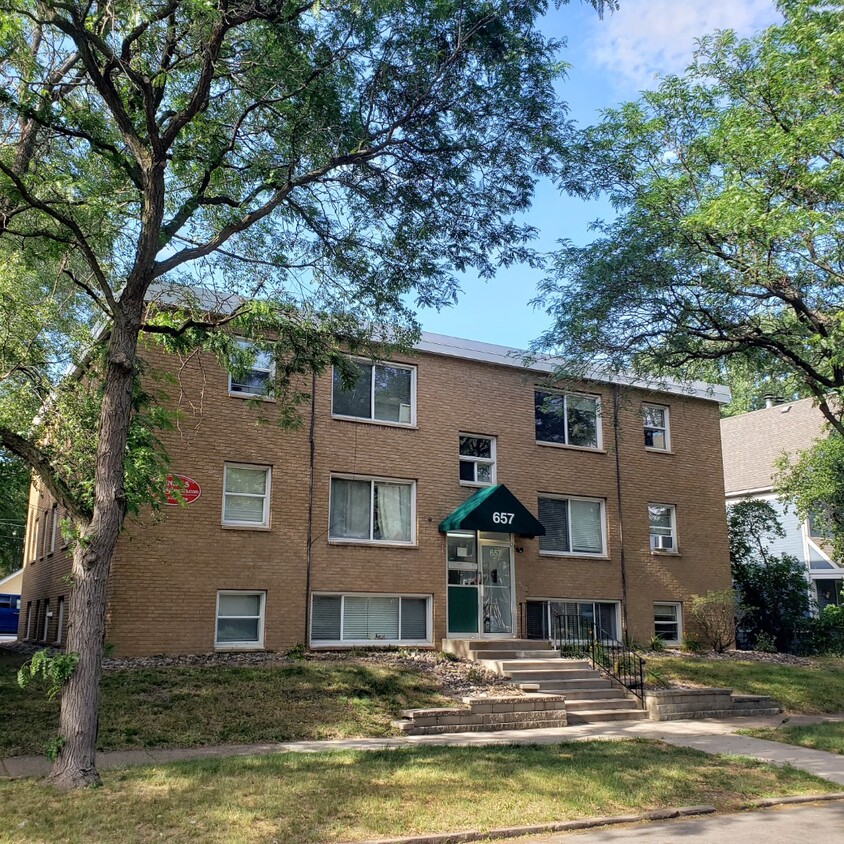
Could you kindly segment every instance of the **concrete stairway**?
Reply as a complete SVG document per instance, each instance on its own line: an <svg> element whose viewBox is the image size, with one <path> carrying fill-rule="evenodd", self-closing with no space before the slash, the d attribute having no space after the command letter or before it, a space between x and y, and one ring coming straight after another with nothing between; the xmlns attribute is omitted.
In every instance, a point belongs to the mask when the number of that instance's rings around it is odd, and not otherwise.
<svg viewBox="0 0 844 844"><path fill-rule="evenodd" d="M568 724L647 719L648 715L634 695L599 671L595 670L587 660L562 659L546 640L443 640L443 648L475 662L488 670L509 678L526 693L537 693L565 696Z"/></svg>

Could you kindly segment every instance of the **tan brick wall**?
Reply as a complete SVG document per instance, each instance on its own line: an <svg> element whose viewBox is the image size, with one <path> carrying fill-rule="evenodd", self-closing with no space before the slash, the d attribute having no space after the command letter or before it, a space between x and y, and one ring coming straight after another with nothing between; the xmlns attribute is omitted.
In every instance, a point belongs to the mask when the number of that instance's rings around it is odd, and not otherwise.
<svg viewBox="0 0 844 844"><path fill-rule="evenodd" d="M582 495L606 499L609 559L540 556L536 539L516 538L515 572L517 604L531 597L622 600L621 543L613 421L613 388L601 385L584 388L602 396L603 451L592 452L538 445L534 438L533 388L538 379L518 369L427 354L404 359L417 366L417 426L413 429L331 419L331 373L317 380L311 589L317 591L422 593L433 595L433 642L438 646L446 625L445 538L436 530L440 521L474 491L458 483L458 432L483 434L497 437L497 477L535 514L538 493ZM273 402L254 404L227 394L227 376L209 357L195 358L181 370L181 428L164 436L174 471L198 480L203 494L195 503L128 520L113 562L108 640L120 654L190 653L214 650L216 592L221 589L267 590L265 647L280 650L306 640L305 615L309 467L308 408L302 408L305 424L294 432L277 427ZM730 586L717 404L680 395L650 395L637 390L621 390L619 439L628 615L631 635L644 642L653 634L653 601L685 601L689 594ZM349 473L416 480L416 546L401 548L329 543L327 536L330 473ZM238 530L221 527L223 468L225 462L255 463L272 467L270 530ZM677 508L679 555L654 555L649 551L647 502L674 504ZM645 451L640 408L643 399L670 406L672 454ZM24 601L49 597L53 606L61 586L41 560L27 567ZM174 362L148 353L153 365L175 369Z"/></svg>

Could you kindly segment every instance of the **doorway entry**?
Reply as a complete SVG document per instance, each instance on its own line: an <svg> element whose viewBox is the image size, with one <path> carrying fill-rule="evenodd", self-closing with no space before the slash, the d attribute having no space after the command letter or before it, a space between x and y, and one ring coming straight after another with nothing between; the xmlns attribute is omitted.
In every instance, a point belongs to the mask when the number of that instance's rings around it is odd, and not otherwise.
<svg viewBox="0 0 844 844"><path fill-rule="evenodd" d="M447 533L448 637L513 638L514 632L515 604L513 566L513 534L475 532Z"/></svg>

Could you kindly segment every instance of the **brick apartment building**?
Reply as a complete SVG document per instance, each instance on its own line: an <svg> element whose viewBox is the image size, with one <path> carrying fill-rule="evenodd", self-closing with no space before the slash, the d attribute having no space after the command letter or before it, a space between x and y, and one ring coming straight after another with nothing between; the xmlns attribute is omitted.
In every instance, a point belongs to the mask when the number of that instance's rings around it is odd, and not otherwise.
<svg viewBox="0 0 844 844"><path fill-rule="evenodd" d="M683 606L689 595L730 587L718 405L729 398L723 387L665 385L654 391L603 381L550 386L548 363L526 368L511 349L426 333L412 356L381 363L360 360L356 387L347 390L330 372L317 379L313 418L308 407L299 430L282 430L274 422L272 401L244 401L266 390L270 364L260 358L240 384L209 358L193 358L181 371L183 423L164 438L185 502L127 522L112 564L106 640L117 654L201 653L224 649L285 649L302 642L314 647L402 644L439 647L445 637L548 637L557 617L584 621L613 636L678 641L684 634ZM19 637L59 645L66 635L69 558L57 527L60 514L45 494L32 487ZM155 352L152 366L174 370L177 362Z"/></svg>

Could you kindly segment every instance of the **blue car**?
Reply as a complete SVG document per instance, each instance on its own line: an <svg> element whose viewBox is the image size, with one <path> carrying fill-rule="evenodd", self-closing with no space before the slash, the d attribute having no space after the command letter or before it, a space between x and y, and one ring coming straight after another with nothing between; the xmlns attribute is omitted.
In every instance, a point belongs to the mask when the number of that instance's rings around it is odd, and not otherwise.
<svg viewBox="0 0 844 844"><path fill-rule="evenodd" d="M17 634L20 609L20 595L14 594L0 594L0 634Z"/></svg>

